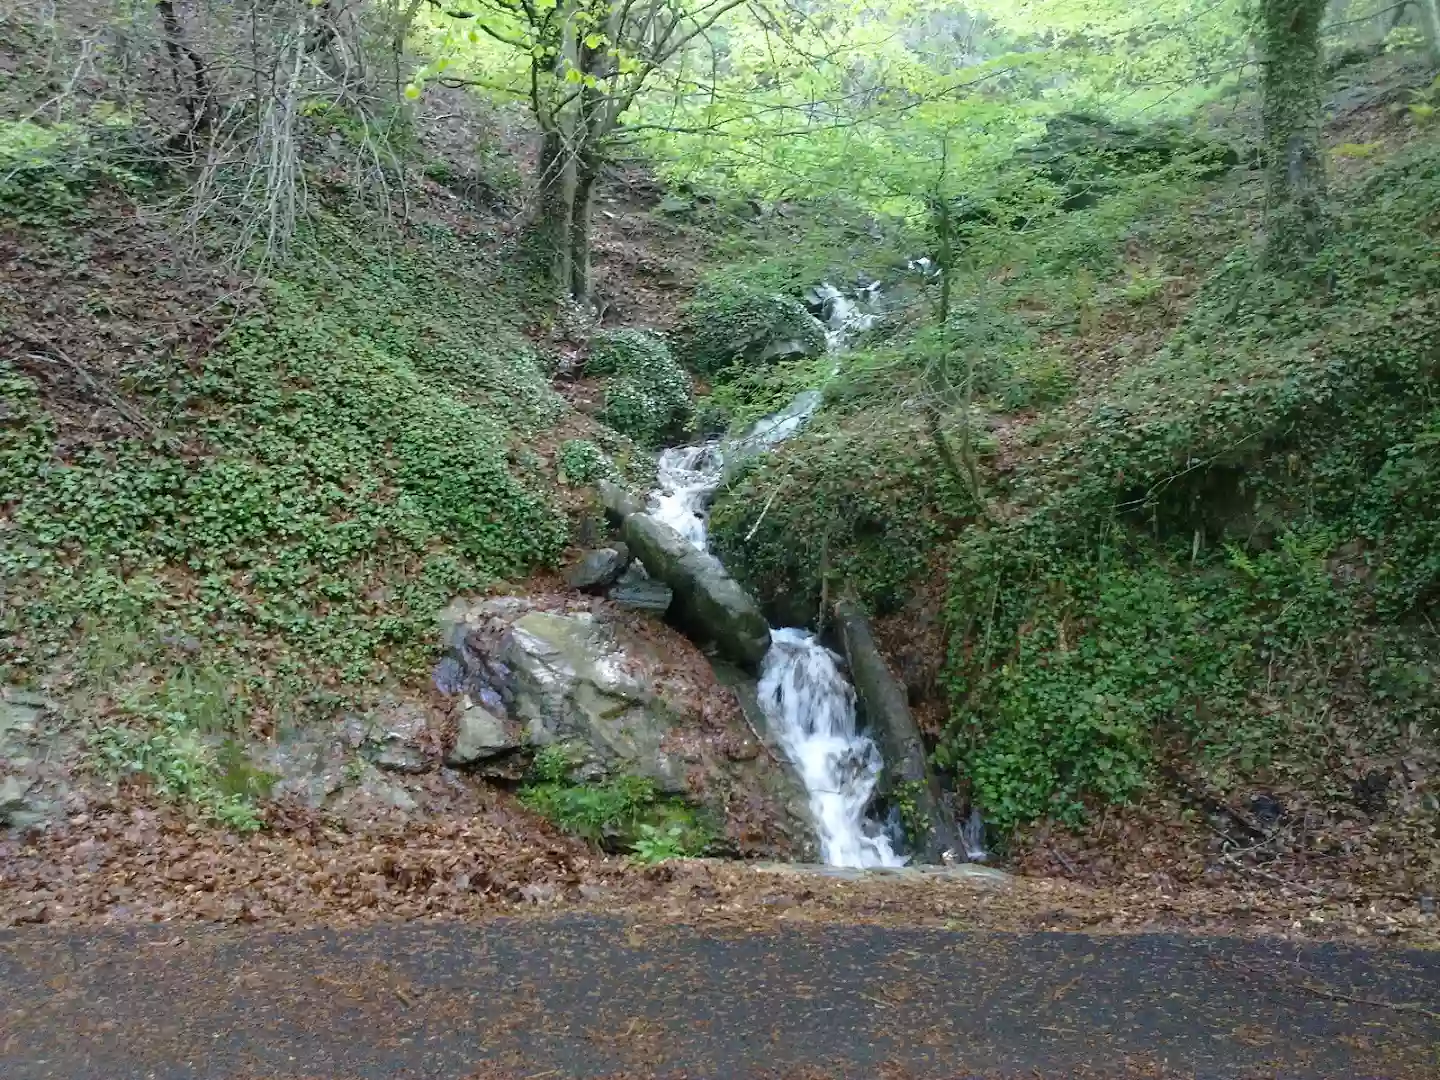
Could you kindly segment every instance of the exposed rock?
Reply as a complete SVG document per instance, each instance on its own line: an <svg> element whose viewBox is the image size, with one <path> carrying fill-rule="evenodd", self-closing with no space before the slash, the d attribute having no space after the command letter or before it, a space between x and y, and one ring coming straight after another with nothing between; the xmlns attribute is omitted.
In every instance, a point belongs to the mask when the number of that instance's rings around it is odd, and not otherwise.
<svg viewBox="0 0 1440 1080"><path fill-rule="evenodd" d="M673 599L673 590L665 583L651 579L640 564L633 562L607 595L618 604L627 608L663 614L669 607Z"/></svg>
<svg viewBox="0 0 1440 1080"><path fill-rule="evenodd" d="M820 847L807 791L798 773L789 760L783 747L770 728L770 723L759 703L756 681L744 672L725 663L718 662L712 665L717 681L734 693L748 727L760 742L758 755L732 755L740 782L751 790L761 790L784 806L786 825L795 857L803 861L818 858Z"/></svg>
<svg viewBox="0 0 1440 1080"><path fill-rule="evenodd" d="M44 824L60 815L66 798L72 791L69 767L78 755L81 745L78 733L66 726L54 704L44 695L11 687L0 687L0 768L10 775L0 778L0 828L26 829Z"/></svg>
<svg viewBox="0 0 1440 1080"><path fill-rule="evenodd" d="M385 746L376 757L374 763L380 770L411 774L417 774L429 771L433 763L429 758L416 748L402 744L395 743Z"/></svg>
<svg viewBox="0 0 1440 1080"><path fill-rule="evenodd" d="M630 563L629 548L621 542L585 552L564 571L566 583L575 589L600 591L617 581Z"/></svg>
<svg viewBox="0 0 1440 1080"><path fill-rule="evenodd" d="M765 722L754 699L754 681L731 667L724 685L699 649L676 630L655 620L635 618L603 603L550 596L500 609L490 601L457 601L447 609L443 630L457 671L451 673L469 697L456 749L462 749L468 722L485 729L487 746L519 748L466 764L467 773L519 780L534 748L565 742L583 754L571 776L584 783L623 775L648 776L664 793L681 796L711 811L731 852L747 856L815 858L816 849L804 791L780 754L751 728ZM505 704L477 712L476 689L481 687ZM727 687L738 684L742 703L748 686L750 725Z"/></svg>
<svg viewBox="0 0 1440 1080"><path fill-rule="evenodd" d="M905 690L889 671L877 647L864 614L854 602L842 599L835 606L838 627L860 708L876 739L886 764L882 788L892 792L904 784L919 814L929 825L926 837L910 837L918 849L917 854L927 862L938 862L945 851L957 848L960 838L957 826L948 810L936 777L931 772L920 731L909 708Z"/></svg>
<svg viewBox="0 0 1440 1080"><path fill-rule="evenodd" d="M501 648L501 660L514 671L515 713L526 729L526 742L536 746L570 742L586 748L595 762L606 769L650 777L661 791L680 793L686 791L682 764L664 752L661 745L676 720L645 682L630 671L625 652L619 648L609 627L585 614L560 615L537 611L528 613L516 621Z"/></svg>
<svg viewBox="0 0 1440 1080"><path fill-rule="evenodd" d="M621 521L633 514L643 512L645 508L644 502L623 487L611 481L602 479L595 486L603 507L614 520Z"/></svg>
<svg viewBox="0 0 1440 1080"><path fill-rule="evenodd" d="M480 705L470 705L461 713L455 745L446 759L446 763L455 766L469 765L512 753L520 748L521 740L510 733L505 722Z"/></svg>
<svg viewBox="0 0 1440 1080"><path fill-rule="evenodd" d="M37 823L44 817L39 809L29 797L30 783L17 776L8 776L0 780L0 826L24 828Z"/></svg>
<svg viewBox="0 0 1440 1080"><path fill-rule="evenodd" d="M725 657L745 666L756 668L770 646L770 629L758 604L734 581L717 559L696 549L673 528L645 514L633 514L624 520L623 532L630 547L650 575L668 584L675 592L672 610L683 627L699 641L713 641Z"/></svg>

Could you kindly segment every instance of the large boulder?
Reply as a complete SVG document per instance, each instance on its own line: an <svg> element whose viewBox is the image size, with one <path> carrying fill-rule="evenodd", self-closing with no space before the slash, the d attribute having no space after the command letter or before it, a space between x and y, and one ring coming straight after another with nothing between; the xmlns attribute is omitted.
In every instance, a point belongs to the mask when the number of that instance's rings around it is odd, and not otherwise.
<svg viewBox="0 0 1440 1080"><path fill-rule="evenodd" d="M451 764L492 777L500 765L526 761L529 751L562 743L577 754L576 778L596 781L623 776L647 776L662 792L710 809L736 854L812 858L816 849L804 791L766 734L750 676L724 665L725 680L690 639L663 624L618 610L605 601L570 598L503 597L453 603L442 616L447 652L444 675L446 690L463 708ZM463 763L472 746L468 732L479 737L484 755L506 743L520 743L520 751Z"/></svg>
<svg viewBox="0 0 1440 1080"><path fill-rule="evenodd" d="M662 792L684 793L684 767L661 748L676 718L633 671L609 626L584 612L571 615L534 611L519 618L502 644L499 658L513 672L514 712L525 729L526 741L534 747L561 743L583 746L599 772L619 771L650 777Z"/></svg>
<svg viewBox="0 0 1440 1080"><path fill-rule="evenodd" d="M627 545L652 577L670 586L675 594L671 609L677 620L698 641L713 641L724 657L749 668L758 667L770 645L770 628L757 602L735 582L716 558L695 548L678 531L645 513L627 516L622 527Z"/></svg>
<svg viewBox="0 0 1440 1080"><path fill-rule="evenodd" d="M837 625L862 716L881 749L885 764L881 788L894 802L907 802L913 811L906 830L914 851L924 862L939 862L945 852L960 850L959 831L948 809L937 779L929 766L921 733L909 708L906 692L889 670L875 642L866 616L855 602L844 598L835 605Z"/></svg>
<svg viewBox="0 0 1440 1080"><path fill-rule="evenodd" d="M745 286L711 282L703 285L683 312L678 346L685 361L697 370L723 381L744 371L747 366L765 366L785 360L821 355L826 349L825 327L812 315L800 299Z"/></svg>

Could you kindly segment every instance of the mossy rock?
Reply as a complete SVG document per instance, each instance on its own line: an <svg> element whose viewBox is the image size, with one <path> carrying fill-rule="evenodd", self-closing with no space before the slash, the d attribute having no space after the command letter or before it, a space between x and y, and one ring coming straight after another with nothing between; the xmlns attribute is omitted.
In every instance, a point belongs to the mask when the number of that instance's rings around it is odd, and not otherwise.
<svg viewBox="0 0 1440 1080"><path fill-rule="evenodd" d="M724 381L728 373L737 374L747 367L820 355L827 348L824 326L795 298L742 285L711 283L703 286L683 311L679 342L681 356L691 368Z"/></svg>
<svg viewBox="0 0 1440 1080"><path fill-rule="evenodd" d="M641 329L623 329L599 333L592 341L586 368L587 374L608 376L604 385L605 401L599 418L612 428L634 439L643 446L654 446L682 432L688 425L693 414L693 389L689 375L676 360L665 338L655 332Z"/></svg>

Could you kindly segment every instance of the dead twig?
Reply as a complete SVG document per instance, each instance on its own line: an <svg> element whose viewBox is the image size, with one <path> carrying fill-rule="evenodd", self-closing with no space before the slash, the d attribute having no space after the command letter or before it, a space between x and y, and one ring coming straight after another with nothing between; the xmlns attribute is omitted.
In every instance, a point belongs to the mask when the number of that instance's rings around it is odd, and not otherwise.
<svg viewBox="0 0 1440 1080"><path fill-rule="evenodd" d="M1221 861L1243 873L1247 873L1275 883L1285 887L1299 890L1313 896L1324 898L1327 894L1323 891L1302 883L1291 881L1280 876L1240 862L1232 855L1226 854L1221 856Z"/></svg>

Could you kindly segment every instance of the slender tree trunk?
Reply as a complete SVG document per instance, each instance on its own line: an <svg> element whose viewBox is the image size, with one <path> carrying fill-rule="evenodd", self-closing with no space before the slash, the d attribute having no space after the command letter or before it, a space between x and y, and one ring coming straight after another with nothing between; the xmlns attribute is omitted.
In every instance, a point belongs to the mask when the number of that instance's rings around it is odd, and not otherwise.
<svg viewBox="0 0 1440 1080"><path fill-rule="evenodd" d="M208 82L204 65L200 57L187 43L172 0L158 0L156 7L161 21L164 41L174 72L177 90L182 96L182 104L186 111L192 132L209 126L211 105ZM184 65L188 59L192 74L187 76ZM189 88L181 89L184 83L190 83Z"/></svg>
<svg viewBox="0 0 1440 1080"><path fill-rule="evenodd" d="M934 210L937 245L936 261L941 275L939 304L937 314L939 324L943 327L948 323L952 302L952 291L954 254L954 243L952 206L942 190L936 197Z"/></svg>
<svg viewBox="0 0 1440 1080"><path fill-rule="evenodd" d="M557 293L568 291L571 286L572 271L570 261L573 168L567 158L562 131L556 129L546 131L543 137L538 168L538 209L532 228L532 239L538 251L547 261L551 281Z"/></svg>
<svg viewBox="0 0 1440 1080"><path fill-rule="evenodd" d="M1432 65L1440 68L1440 0L1415 0L1424 34L1427 42L1429 59Z"/></svg>
<svg viewBox="0 0 1440 1080"><path fill-rule="evenodd" d="M598 179L599 167L598 155L587 149L581 153L576 170L576 178L570 218L569 241L570 293L573 300L582 305L589 305L592 299L591 260L591 230L593 190Z"/></svg>
<svg viewBox="0 0 1440 1080"><path fill-rule="evenodd" d="M1266 252L1268 260L1281 266L1301 261L1317 249L1322 237L1325 188L1325 173L1321 139L1321 55L1320 29L1326 6L1325 0L1261 0L1264 134L1267 152L1267 213Z"/></svg>

